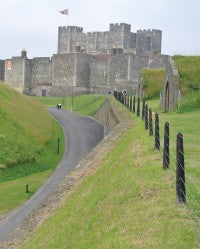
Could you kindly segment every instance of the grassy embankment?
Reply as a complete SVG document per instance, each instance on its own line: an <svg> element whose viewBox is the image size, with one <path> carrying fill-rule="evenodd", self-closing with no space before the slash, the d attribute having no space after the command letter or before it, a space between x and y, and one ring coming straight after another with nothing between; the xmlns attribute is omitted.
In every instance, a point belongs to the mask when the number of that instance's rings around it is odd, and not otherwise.
<svg viewBox="0 0 200 249"><path fill-rule="evenodd" d="M105 100L106 97L102 95L78 95L80 96L75 96L73 99L73 110L74 112L82 115L91 116L94 114L95 114L96 110L102 105ZM59 103L63 104L62 105L62 107L66 108L67 110L71 110L72 104L72 98L70 97L38 97L39 100L45 105L49 107L54 107Z"/></svg>
<svg viewBox="0 0 200 249"><path fill-rule="evenodd" d="M144 130L144 123L138 118L134 116L135 124L120 140L116 142L115 146L105 157L101 163L101 167L93 175L88 177L71 195L59 209L40 227L23 247L27 249L53 248L55 249L62 248L125 248L161 248L186 249L198 248L198 238L195 230L196 226L186 206L176 204L174 179L169 171L162 170L162 156L161 152L153 150L153 138L148 136Z"/></svg>
<svg viewBox="0 0 200 249"><path fill-rule="evenodd" d="M200 108L200 56L174 56L173 58L175 61L179 72L180 78L180 86L181 92L183 97L181 101L181 105L180 112L188 112L192 111L197 110Z"/></svg>
<svg viewBox="0 0 200 249"><path fill-rule="evenodd" d="M200 156L200 143L199 145L200 137L200 56L174 56L173 59L175 60L180 76L180 87L182 95L181 106L180 110L170 113L163 113L163 112L159 105L159 100L153 99L151 91L156 91L147 88L147 95L146 96L149 107L153 108L153 110L159 112L160 116L160 122L161 136L163 141L163 134L164 124L167 120L170 124L170 139L171 147L170 151L171 157L171 166L172 170L175 170L176 160L176 135L178 132L182 132L184 137L186 176L186 182L188 206L191 210L194 219L199 222L200 218L200 170L199 166ZM158 89L162 90L162 83L160 80L160 74L154 70L143 70L143 76L147 86L150 86L151 80L153 80L153 84ZM172 175L176 175L174 171ZM148 94L148 89L151 93Z"/></svg>
<svg viewBox="0 0 200 249"><path fill-rule="evenodd" d="M162 69L143 69L141 72L141 77L143 78L143 82L144 98L148 100L151 99L155 99L159 98L160 94L160 92L162 89L163 80L164 76L164 70Z"/></svg>
<svg viewBox="0 0 200 249"><path fill-rule="evenodd" d="M7 212L20 205L31 196L51 173L62 157L64 146L63 142L64 140L62 129L54 119L43 106L40 102L32 98L25 97L3 84L0 84L0 120L1 118L0 127L1 132L0 137L0 200L0 218L7 213ZM58 156L56 153L56 145L57 137L61 137L61 152ZM30 193L25 193L25 185L29 183Z"/></svg>
<svg viewBox="0 0 200 249"><path fill-rule="evenodd" d="M0 95L1 99L0 106L0 116L1 120L0 125L1 132L0 139L0 196L1 200L0 205L0 218L2 218L6 213L20 205L32 195L42 184L55 168L61 159L64 151L64 137L62 129L55 120L38 100L34 98L28 98L18 93L2 84L0 86ZM105 98L101 96L78 96L74 98L74 103L75 111L85 115L93 114L103 102ZM63 98L40 98L41 101L50 106L55 107L57 103L62 103ZM56 154L57 138L61 138L61 151L59 155ZM67 108L70 109L70 99L66 97L65 102ZM30 193L25 193L25 184L29 184Z"/></svg>
<svg viewBox="0 0 200 249"><path fill-rule="evenodd" d="M188 112L200 109L200 56L177 56L179 55L173 57L180 75L180 88L182 97L181 102L180 112ZM141 71L141 76L143 79L144 95L147 100L159 98L159 94L162 89L164 71L159 69L145 69Z"/></svg>

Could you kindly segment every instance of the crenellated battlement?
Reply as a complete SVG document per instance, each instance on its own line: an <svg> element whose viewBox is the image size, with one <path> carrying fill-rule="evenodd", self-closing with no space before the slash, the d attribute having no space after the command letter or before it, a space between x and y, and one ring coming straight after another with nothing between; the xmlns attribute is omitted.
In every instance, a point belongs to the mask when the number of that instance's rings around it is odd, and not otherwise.
<svg viewBox="0 0 200 249"><path fill-rule="evenodd" d="M144 29L140 30L137 30L137 34L139 34L150 35L150 36L162 33L162 31L161 30L153 29Z"/></svg>
<svg viewBox="0 0 200 249"><path fill-rule="evenodd" d="M113 48L132 49L137 49L145 51L154 51L158 52L161 51L161 43L162 31L155 29L145 29L139 30L135 33L131 33L131 25L126 23L111 23L109 26L109 31L99 32L97 31L84 33L82 27L76 26L67 26L59 27L58 53L63 53L76 52L76 46L79 46L81 50L91 53L100 53L97 51L109 50Z"/></svg>
<svg viewBox="0 0 200 249"><path fill-rule="evenodd" d="M122 23L111 23L110 26L110 30L109 28L110 32L116 31L121 32L125 31L127 32L131 32L131 26L130 24Z"/></svg>
<svg viewBox="0 0 200 249"><path fill-rule="evenodd" d="M59 32L64 32L79 33L83 33L83 28L78 26L61 26L63 27L59 27Z"/></svg>

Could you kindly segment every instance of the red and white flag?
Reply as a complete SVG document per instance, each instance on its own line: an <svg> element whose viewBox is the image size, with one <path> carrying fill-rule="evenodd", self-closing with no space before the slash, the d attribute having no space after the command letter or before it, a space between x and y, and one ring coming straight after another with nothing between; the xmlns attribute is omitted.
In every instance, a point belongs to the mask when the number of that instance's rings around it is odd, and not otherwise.
<svg viewBox="0 0 200 249"><path fill-rule="evenodd" d="M61 11L59 11L59 12L64 15L68 15L69 13L69 9L65 9Z"/></svg>

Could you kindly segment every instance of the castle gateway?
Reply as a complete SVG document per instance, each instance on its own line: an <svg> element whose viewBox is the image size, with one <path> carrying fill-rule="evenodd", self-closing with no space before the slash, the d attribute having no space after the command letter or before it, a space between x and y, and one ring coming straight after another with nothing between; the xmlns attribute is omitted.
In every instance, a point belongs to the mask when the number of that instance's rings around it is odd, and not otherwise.
<svg viewBox="0 0 200 249"><path fill-rule="evenodd" d="M165 57L161 53L161 46L162 32L156 29L150 30L139 30L135 33L131 33L131 25L123 23L119 24L110 24L109 31L103 32L94 32L84 33L83 28L74 26L59 27L58 32L58 52L51 57L36 57L28 60L26 50L22 51L21 56L1 61L0 76L5 82L18 90L27 94L42 96L60 96L71 95L72 89L76 93L105 93L108 89L120 91L125 88L129 91L136 91L139 81L139 73L142 68L165 68Z"/></svg>

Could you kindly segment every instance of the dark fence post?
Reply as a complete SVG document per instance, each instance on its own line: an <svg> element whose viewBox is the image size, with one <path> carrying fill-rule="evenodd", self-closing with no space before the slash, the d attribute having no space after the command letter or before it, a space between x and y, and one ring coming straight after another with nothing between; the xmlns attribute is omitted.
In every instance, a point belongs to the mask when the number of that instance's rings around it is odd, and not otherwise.
<svg viewBox="0 0 200 249"><path fill-rule="evenodd" d="M57 154L59 154L60 148L60 138L57 138Z"/></svg>
<svg viewBox="0 0 200 249"><path fill-rule="evenodd" d="M128 110L129 108L129 106L130 96L128 95L127 108Z"/></svg>
<svg viewBox="0 0 200 249"><path fill-rule="evenodd" d="M186 202L186 195L185 178L184 160L183 137L182 133L178 133L177 136L177 146L176 155L177 159L176 172L176 189L177 203L181 204Z"/></svg>
<svg viewBox="0 0 200 249"><path fill-rule="evenodd" d="M152 110L153 109L149 108L149 135L152 136L153 134L153 128L152 115Z"/></svg>
<svg viewBox="0 0 200 249"><path fill-rule="evenodd" d="M122 94L122 104L125 105L125 98L123 97L125 97L123 93Z"/></svg>
<svg viewBox="0 0 200 249"><path fill-rule="evenodd" d="M29 187L27 183L26 185L26 189L25 193L29 193Z"/></svg>
<svg viewBox="0 0 200 249"><path fill-rule="evenodd" d="M163 168L165 169L169 168L169 156L170 152L169 147L170 146L169 143L169 123L167 122L165 123L164 134L164 143L163 158Z"/></svg>
<svg viewBox="0 0 200 249"><path fill-rule="evenodd" d="M148 106L146 103L145 108L145 130L148 130Z"/></svg>
<svg viewBox="0 0 200 249"><path fill-rule="evenodd" d="M146 119L145 118L145 100L143 99L142 113L142 120Z"/></svg>
<svg viewBox="0 0 200 249"><path fill-rule="evenodd" d="M155 148L159 150L160 150L160 141L159 126L159 116L157 112L155 115Z"/></svg>
<svg viewBox="0 0 200 249"><path fill-rule="evenodd" d="M132 111L132 106L133 102L132 104L133 99L132 98L132 94L130 97L130 111Z"/></svg>
<svg viewBox="0 0 200 249"><path fill-rule="evenodd" d="M126 101L127 103L126 98L126 94L124 94L124 105L126 108Z"/></svg>
<svg viewBox="0 0 200 249"><path fill-rule="evenodd" d="M135 96L134 94L133 105L133 111L135 114L135 103L136 101Z"/></svg>
<svg viewBox="0 0 200 249"><path fill-rule="evenodd" d="M137 108L137 115L139 118L140 114L140 97L138 95Z"/></svg>

